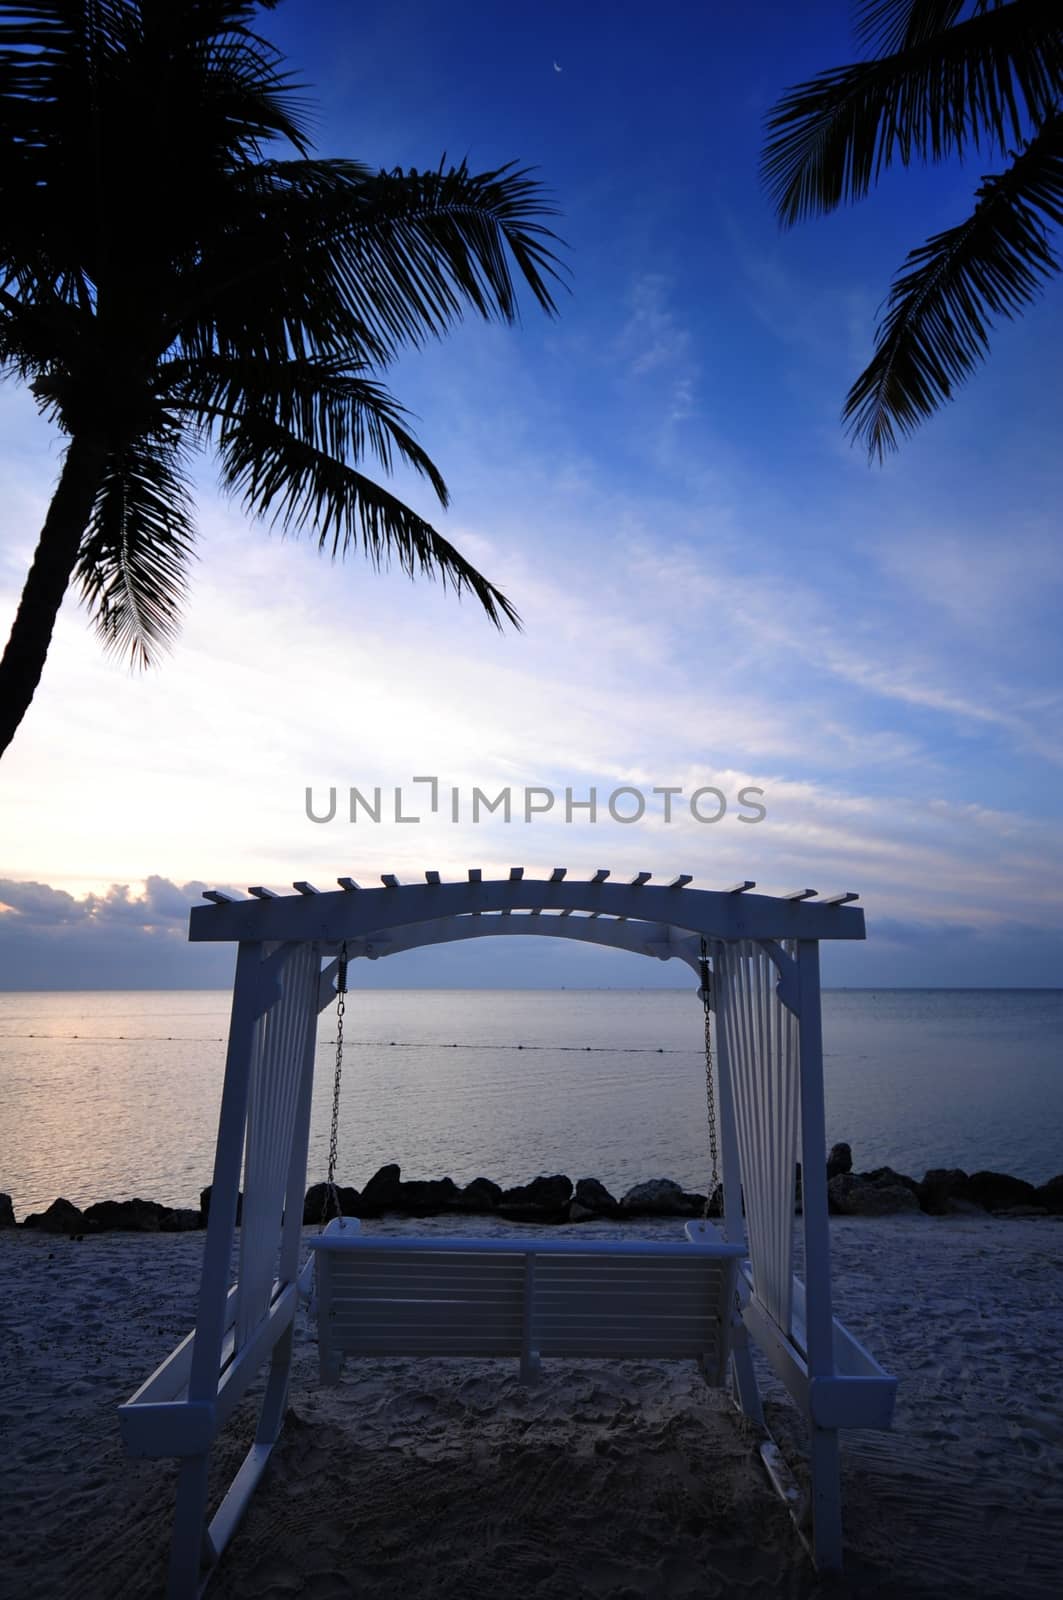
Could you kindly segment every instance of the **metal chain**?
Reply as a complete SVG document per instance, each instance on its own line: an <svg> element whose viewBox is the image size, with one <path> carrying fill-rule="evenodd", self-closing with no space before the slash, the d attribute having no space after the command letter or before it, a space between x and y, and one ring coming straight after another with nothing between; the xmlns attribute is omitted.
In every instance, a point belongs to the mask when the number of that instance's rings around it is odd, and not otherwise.
<svg viewBox="0 0 1063 1600"><path fill-rule="evenodd" d="M344 940L338 961L337 972L337 1030L334 1081L327 1178L326 1201L322 1216L322 1229L331 1215L340 1216L341 1212L335 1181L338 1156L338 1135L344 1041L344 1026L348 965L347 944Z"/></svg>
<svg viewBox="0 0 1063 1600"><path fill-rule="evenodd" d="M711 1204L719 1184L719 1158L712 1047L711 1018L711 979L706 941L702 938L700 949L700 969L701 985L699 993L704 1009L705 1064L707 1115L711 1164L711 1172L709 1190L703 1210L703 1218L708 1219Z"/></svg>

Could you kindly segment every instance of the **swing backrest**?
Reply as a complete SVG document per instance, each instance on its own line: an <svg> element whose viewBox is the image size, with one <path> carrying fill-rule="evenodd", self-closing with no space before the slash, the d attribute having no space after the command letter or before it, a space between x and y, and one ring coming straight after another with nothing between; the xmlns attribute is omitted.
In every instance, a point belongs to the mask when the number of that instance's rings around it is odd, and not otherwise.
<svg viewBox="0 0 1063 1600"><path fill-rule="evenodd" d="M711 1381L722 1382L729 1352L737 1270L743 1247L719 1242L596 1240L536 1240L368 1236L333 1224L311 1244L316 1253L319 1347L322 1381L335 1382L345 1356L516 1356L527 1369L542 1356L700 1358Z"/></svg>

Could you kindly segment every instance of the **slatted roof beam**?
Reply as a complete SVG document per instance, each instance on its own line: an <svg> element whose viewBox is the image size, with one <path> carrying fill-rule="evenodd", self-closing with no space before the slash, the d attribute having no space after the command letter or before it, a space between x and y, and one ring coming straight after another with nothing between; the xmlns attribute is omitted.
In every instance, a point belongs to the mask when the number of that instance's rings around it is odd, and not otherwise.
<svg viewBox="0 0 1063 1600"><path fill-rule="evenodd" d="M360 886L352 877L344 876L337 879L338 886L346 892L355 892L359 890Z"/></svg>
<svg viewBox="0 0 1063 1600"><path fill-rule="evenodd" d="M263 886L252 886L247 890L250 896L260 899L274 899L279 898L278 894L273 890Z"/></svg>
<svg viewBox="0 0 1063 1600"><path fill-rule="evenodd" d="M692 874L679 874L676 878L669 883L668 887L674 889L681 889L694 880Z"/></svg>
<svg viewBox="0 0 1063 1600"><path fill-rule="evenodd" d="M823 905L842 905L859 899L859 894L852 892L846 892L826 897L820 903Z"/></svg>
<svg viewBox="0 0 1063 1600"><path fill-rule="evenodd" d="M396 875L392 873L386 873L381 875L381 882L385 887L393 889L399 887L399 882Z"/></svg>
<svg viewBox="0 0 1063 1600"><path fill-rule="evenodd" d="M815 897L818 891L806 887L805 889L797 890L786 893L780 898L790 901L801 901Z"/></svg>
<svg viewBox="0 0 1063 1600"><path fill-rule="evenodd" d="M567 872L567 867L555 867L552 872L549 881L552 882L560 882L565 879Z"/></svg>
<svg viewBox="0 0 1063 1600"><path fill-rule="evenodd" d="M744 880L728 887L724 892L728 894L741 894L756 887L755 880Z"/></svg>
<svg viewBox="0 0 1063 1600"><path fill-rule="evenodd" d="M640 871L631 881L632 887L640 887L650 880L652 873L648 871Z"/></svg>
<svg viewBox="0 0 1063 1600"><path fill-rule="evenodd" d="M430 869L425 872L426 883L430 885L439 885L440 881L440 875L439 871Z"/></svg>
<svg viewBox="0 0 1063 1600"><path fill-rule="evenodd" d="M600 883L606 881L610 875L610 869L604 869L598 868L590 880L591 883Z"/></svg>
<svg viewBox="0 0 1063 1600"><path fill-rule="evenodd" d="M300 895L315 895L320 892L313 884L305 880L300 880L293 883L293 887Z"/></svg>
<svg viewBox="0 0 1063 1600"><path fill-rule="evenodd" d="M569 912L562 926L581 925L581 918L652 919L667 927L704 931L707 937L723 939L863 939L865 919L853 893L833 895L826 903L813 896L789 899L745 892L749 879L727 893L688 886L675 893L666 877L656 886L639 873L634 884L622 874L613 881L593 883L571 868L564 881L550 881L549 866L539 875L527 867L522 880L508 880L509 867L492 876L486 868L474 881L427 884L420 870L416 880L392 888L378 875L358 893L347 892L344 883L323 893L303 882L296 892L244 896L243 887L212 889L204 902L190 912L190 937L195 941L237 940L267 944L299 939L337 946L341 941L448 917L472 917L509 911L511 915L497 924L503 932L518 919L528 930L548 931L531 917Z"/></svg>

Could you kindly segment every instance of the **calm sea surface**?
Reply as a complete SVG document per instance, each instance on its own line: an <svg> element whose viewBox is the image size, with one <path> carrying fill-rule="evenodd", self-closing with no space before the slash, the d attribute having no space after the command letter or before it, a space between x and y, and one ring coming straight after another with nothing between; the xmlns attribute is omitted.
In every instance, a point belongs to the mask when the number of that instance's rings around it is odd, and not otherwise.
<svg viewBox="0 0 1063 1600"><path fill-rule="evenodd" d="M703 1189L707 1167L701 1010L690 993L675 991L392 991L355 991L349 998L339 1178L360 1185L383 1161L398 1160L407 1177L491 1178L513 1184L547 1171L599 1176L615 1193L642 1179L663 1175ZM224 992L0 993L0 1190L11 1193L19 1217L62 1194L77 1204L136 1195L170 1204L192 1205L211 1176L229 1000ZM831 991L824 996L828 1141L849 1139L858 1169L887 1163L917 1176L935 1164L1009 1171L1038 1183L1063 1170L1063 991L885 991ZM321 1018L310 1164L311 1179L325 1175L335 1013Z"/></svg>

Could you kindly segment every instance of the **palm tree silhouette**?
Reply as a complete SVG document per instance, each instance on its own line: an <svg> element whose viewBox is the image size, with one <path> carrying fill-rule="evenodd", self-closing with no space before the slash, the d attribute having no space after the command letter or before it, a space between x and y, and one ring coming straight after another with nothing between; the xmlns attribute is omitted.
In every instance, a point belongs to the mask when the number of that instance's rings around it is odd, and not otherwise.
<svg viewBox="0 0 1063 1600"><path fill-rule="evenodd" d="M949 399L987 353L993 318L1012 317L1029 305L1060 266L1048 233L1063 223L1063 6L1056 0L863 0L854 6L857 35L870 59L828 71L786 92L769 115L761 170L785 226L864 197L882 172L893 163L932 162L975 154L1011 158L1005 170L981 178L971 216L912 250L893 283L871 361L849 390L843 414L851 432L879 460Z"/></svg>
<svg viewBox="0 0 1063 1600"><path fill-rule="evenodd" d="M440 336L467 312L510 323L517 319L516 278L550 314L559 268L540 183L513 165L475 175L464 165L377 173L356 162L315 157L307 135L305 102L277 50L257 32L254 0L42 0L0 8L0 367L29 384L39 406L70 441L0 666L0 752L7 748L37 689L62 597L75 578L105 645L146 666L174 638L196 534L188 468L196 449L214 450L224 488L251 514L292 533L307 529L335 556L359 546L367 557L472 593L495 624L517 620L511 603L432 526L360 468L368 455L388 474L397 461L417 471L446 507L447 486L378 376L400 350Z"/></svg>

